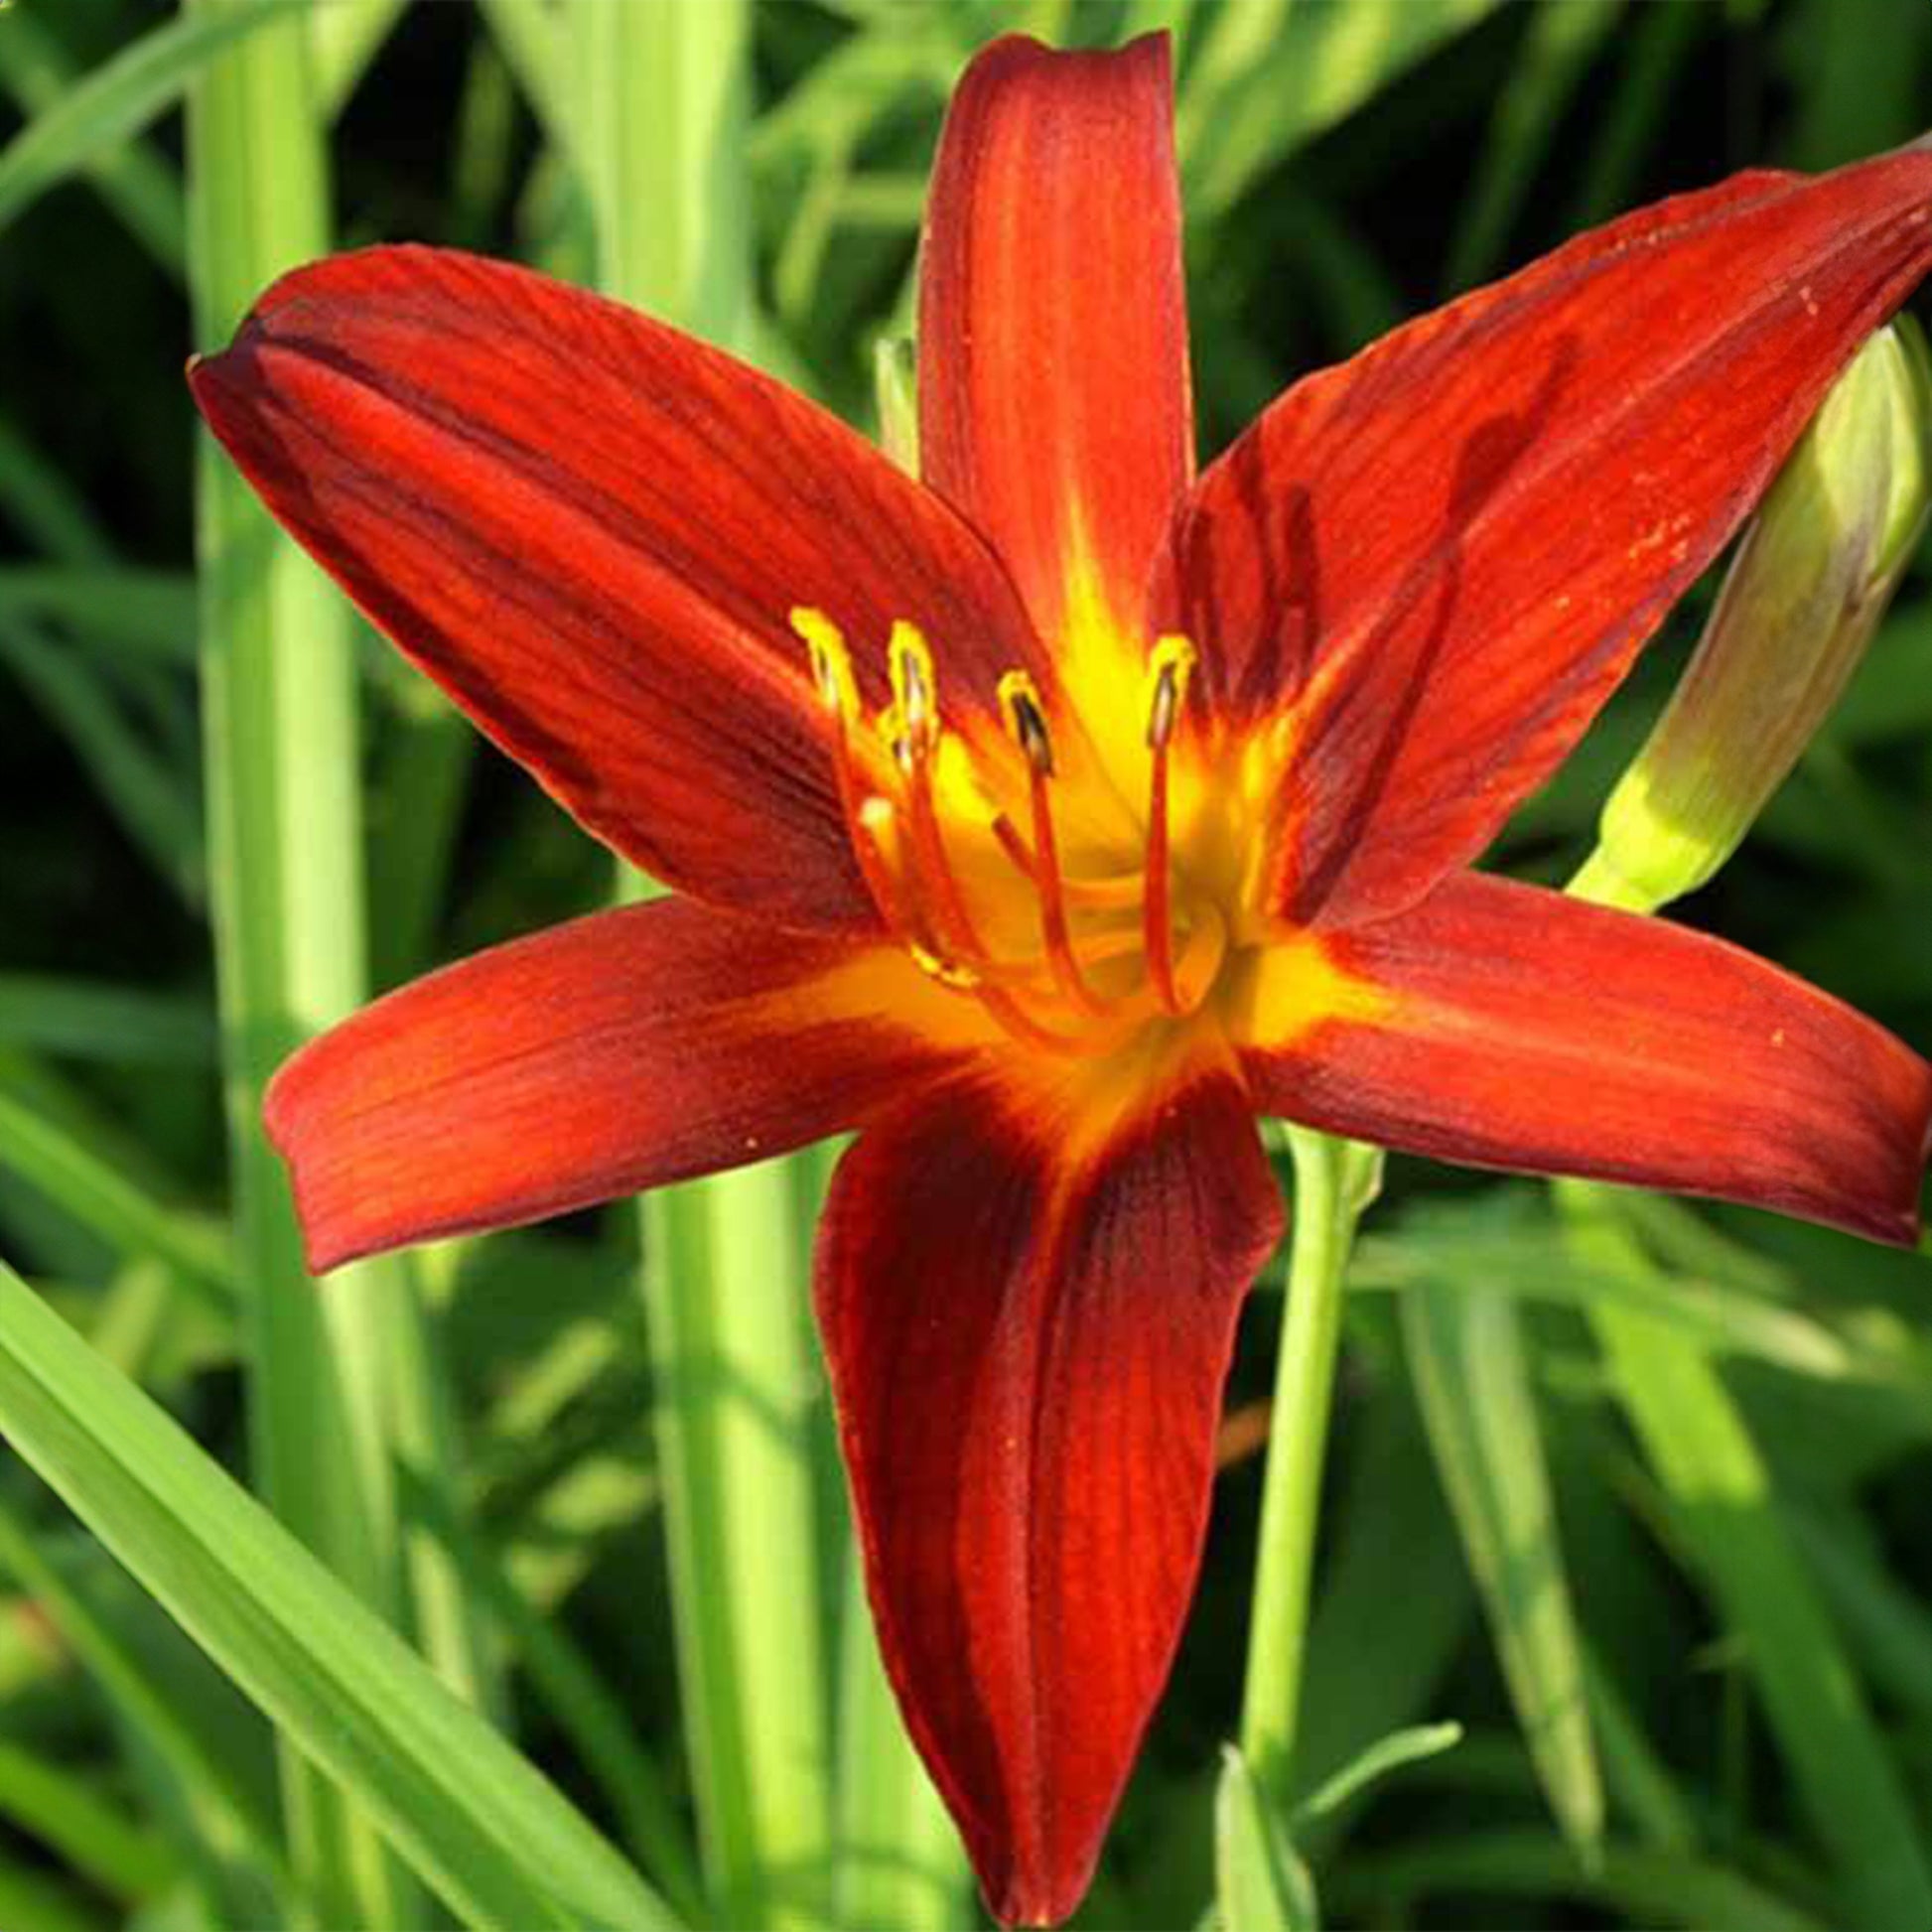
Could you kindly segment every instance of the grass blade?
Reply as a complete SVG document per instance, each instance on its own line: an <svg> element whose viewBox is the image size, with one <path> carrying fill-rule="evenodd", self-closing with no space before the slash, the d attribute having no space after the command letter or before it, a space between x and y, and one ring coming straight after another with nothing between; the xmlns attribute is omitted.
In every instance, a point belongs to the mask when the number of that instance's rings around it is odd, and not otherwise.
<svg viewBox="0 0 1932 1932"><path fill-rule="evenodd" d="M77 1223L132 1260L151 1256L164 1262L187 1287L217 1308L231 1307L234 1292L224 1244L215 1232L157 1201L119 1170L70 1136L61 1124L10 1093L0 1090L0 1165L56 1203Z"/></svg>
<svg viewBox="0 0 1932 1932"><path fill-rule="evenodd" d="M202 1067L210 1066L216 1049L212 1015L200 1000L138 988L51 976L0 973L0 1045L117 1063Z"/></svg>
<svg viewBox="0 0 1932 1932"><path fill-rule="evenodd" d="M310 17L313 73L320 113L331 123L338 117L363 75L404 14L408 0L331 0L330 4L313 7Z"/></svg>
<svg viewBox="0 0 1932 1932"><path fill-rule="evenodd" d="M1627 1306L1604 1301L1591 1313L1613 1383L1729 1630L1738 1636L1800 1802L1837 1866L1846 1917L1863 1925L1932 1923L1932 1875L1926 1845L1833 1625L1783 1521L1764 1461L1723 1380L1701 1349L1655 1317ZM1652 1264L1622 1224L1613 1193L1585 1183L1558 1184L1582 1260L1589 1265L1646 1273Z"/></svg>
<svg viewBox="0 0 1932 1932"><path fill-rule="evenodd" d="M663 1905L557 1792L142 1394L111 1371L4 1266L0 1266L0 1432L235 1684L371 1812L413 1864L470 1924L520 1932L527 1928L598 1926L640 1932L677 1923Z"/></svg>
<svg viewBox="0 0 1932 1932"><path fill-rule="evenodd" d="M245 1859L275 1872L282 1863L272 1824L248 1783L219 1751L207 1726L199 1723L176 1685L150 1672L144 1657L93 1593L66 1577L47 1557L35 1535L11 1505L0 1501L0 1564L49 1621L122 1721L136 1732L192 1799L196 1824L205 1838L209 1864L225 1873ZM0 1264L0 1297L14 1279ZM36 1304L42 1319L59 1322ZM23 1443L15 1443L23 1456L33 1460Z"/></svg>
<svg viewBox="0 0 1932 1932"><path fill-rule="evenodd" d="M174 1872L174 1862L158 1837L126 1820L117 1809L101 1800L87 1780L16 1744L0 1739L0 1815L67 1861L71 1869L111 1896L130 1903L152 1896L164 1887Z"/></svg>
<svg viewBox="0 0 1932 1932"><path fill-rule="evenodd" d="M1525 1899L1537 1923L1552 1896L1592 1902L1638 1926L1682 1926L1692 1932L1750 1927L1750 1932L1828 1932L1824 1923L1732 1868L1679 1854L1606 1846L1600 1859L1588 1867L1556 1839L1539 1833L1501 1830L1469 1833L1354 1862L1332 1886L1335 1901L1357 1918L1373 1923L1384 1921L1383 1900L1404 1901L1404 1922L1417 1923L1413 1901L1444 1893L1470 1892Z"/></svg>
<svg viewBox="0 0 1932 1932"><path fill-rule="evenodd" d="M1564 111L1594 56L1621 16L1623 0L1571 0L1571 4L1530 10L1521 51L1494 109L1476 177L1464 200L1450 245L1446 280L1451 292L1465 289L1490 276L1501 259L1511 226L1536 183L1541 164Z"/></svg>
<svg viewBox="0 0 1932 1932"><path fill-rule="evenodd" d="M1315 1932L1319 1922L1312 1880L1239 1751L1231 1746L1225 1748L1214 1808L1216 1922L1223 1932Z"/></svg>
<svg viewBox="0 0 1932 1932"><path fill-rule="evenodd" d="M959 1921L967 1873L957 1834L911 1743L879 1653L856 1548L851 1551L843 1615L840 1672L837 1852L833 1879L834 1922L857 1930L890 1925L897 1932L944 1932Z"/></svg>
<svg viewBox="0 0 1932 1932"><path fill-rule="evenodd" d="M195 583L186 573L121 568L85 551L69 561L78 567L0 566L0 614L37 621L51 620L70 630L162 664L193 669L198 611ZM92 540L84 523L59 533L69 551ZM35 477L30 490L34 500L45 503L49 496L45 477ZM56 548L56 532L42 536L49 548Z"/></svg>
<svg viewBox="0 0 1932 1932"><path fill-rule="evenodd" d="M194 795L162 759L144 745L92 666L26 623L0 617L0 661L64 735L127 836L189 906L199 909L207 896L203 837Z"/></svg>
<svg viewBox="0 0 1932 1932"><path fill-rule="evenodd" d="M1309 1796L1296 1810L1296 1825L1335 1813L1382 1778L1409 1765L1423 1762L1456 1746L1464 1735L1461 1725L1452 1722L1408 1727L1378 1739Z"/></svg>
<svg viewBox="0 0 1932 1932"><path fill-rule="evenodd" d="M1183 85L1177 106L1176 131L1190 214L1196 219L1224 214L1237 199L1296 148L1351 113L1405 69L1493 10L1500 0L1356 0L1349 6L1290 7L1287 0L1225 6L1201 45L1198 63Z"/></svg>
<svg viewBox="0 0 1932 1932"><path fill-rule="evenodd" d="M84 165L84 172L123 224L165 270L178 280L185 274L186 220L182 189L174 169L159 153L140 143L125 139L100 147ZM28 118L53 110L75 84L73 67L59 41L25 8L15 8L0 30L0 81Z"/></svg>
<svg viewBox="0 0 1932 1932"><path fill-rule="evenodd" d="M88 507L64 475L4 418L0 418L0 506L34 547L65 565L103 566L112 563L113 549L97 526Z"/></svg>
<svg viewBox="0 0 1932 1932"><path fill-rule="evenodd" d="M708 1878L731 1924L814 1929L824 1923L826 1851L830 1841L829 1746L806 1401L813 1384L803 1311L803 1271L792 1235L790 1174L784 1163L772 1163L658 1192L644 1206L644 1285L684 1721ZM630 7L618 0L577 0L568 17L573 142L595 222L599 284L608 292L729 346L743 346L752 311L745 162L750 7Z"/></svg>
<svg viewBox="0 0 1932 1932"><path fill-rule="evenodd" d="M43 193L120 145L178 101L197 75L232 42L262 30L275 16L303 4L305 0L253 0L251 5L210 10L157 27L69 89L21 130L0 154L0 228L4 228Z"/></svg>
<svg viewBox="0 0 1932 1932"><path fill-rule="evenodd" d="M1421 1289L1400 1298L1408 1356L1438 1466L1483 1599L1505 1679L1538 1774L1567 1839L1587 1858L1602 1836L1603 1799L1585 1687L1585 1669L1556 1522L1547 1463L1514 1301L1503 1295L1464 1295Z"/></svg>
<svg viewBox="0 0 1932 1932"><path fill-rule="evenodd" d="M481 1682L446 1557L402 1524L394 1490L398 1462L446 1483L448 1415L410 1271L392 1260L342 1270L320 1296L305 1274L285 1177L259 1127L261 1093L275 1066L307 1034L352 1009L366 992L355 684L348 610L205 436L198 498L211 885L240 1261L253 1299L254 1347L249 1395L254 1464L262 1490L285 1522L385 1615L400 1619L411 1590L427 1593L423 1626L451 1683ZM326 153L308 68L308 22L266 0L195 0L189 23L210 30L244 19L257 31L203 69L189 104L191 269L197 340L218 346L273 276L328 247ZM301 1876L331 1923L407 1924L421 1912L413 1878L384 1851L368 1816L328 1789L299 1754L285 1753L283 1773Z"/></svg>

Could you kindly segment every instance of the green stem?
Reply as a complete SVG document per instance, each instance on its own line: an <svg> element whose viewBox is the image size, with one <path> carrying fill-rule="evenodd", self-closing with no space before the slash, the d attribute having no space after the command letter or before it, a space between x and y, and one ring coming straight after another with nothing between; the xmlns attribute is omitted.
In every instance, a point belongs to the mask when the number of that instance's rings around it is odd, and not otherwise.
<svg viewBox="0 0 1932 1932"><path fill-rule="evenodd" d="M849 1928L891 1927L896 1932L942 1932L959 1921L967 1872L956 1832L910 1741L880 1656L856 1544L850 1553L841 1638L839 1734L838 1831L833 1885L834 1923Z"/></svg>
<svg viewBox="0 0 1932 1932"><path fill-rule="evenodd" d="M1253 1595L1241 1735L1242 1749L1254 1773L1276 1797L1286 1797L1294 1765L1311 1605L1311 1583L1343 1301L1343 1278L1358 1218L1372 1195L1380 1158L1374 1151L1295 1127L1288 1134L1296 1180L1286 1311L1278 1361Z"/></svg>
<svg viewBox="0 0 1932 1932"><path fill-rule="evenodd" d="M321 1293L306 1274L286 1178L259 1125L262 1090L278 1064L307 1035L346 1014L365 997L358 729L348 607L272 523L210 441L204 438L198 495L210 888L237 1223L237 1273L251 1293L250 1425L255 1480L282 1520L377 1609L402 1624L413 1593L428 1613L434 1663L451 1682L474 1690L479 1680L467 1618L456 1612L447 1559L400 1520L393 1471L406 1460L424 1481L447 1487L446 1405L410 1273L393 1261L341 1270ZM188 127L191 282L197 343L215 349L276 274L329 248L327 148L309 73L309 20L297 11L270 22L210 63L191 93ZM284 1738L281 1769L298 1890L285 1916L376 1928L422 1921L423 1890L383 1843L369 1814L346 1799ZM189 0L198 11L244 10L262 0Z"/></svg>
<svg viewBox="0 0 1932 1932"><path fill-rule="evenodd" d="M643 1277L684 1728L707 1879L725 1923L779 1932L824 1926L830 1818L828 1722L810 1423L815 1386L790 1172L777 1161L655 1192L643 1205ZM585 180L596 229L597 281L605 291L725 346L743 350L749 334L753 286L746 170L751 9L743 0L684 6L575 0L569 14L570 152Z"/></svg>

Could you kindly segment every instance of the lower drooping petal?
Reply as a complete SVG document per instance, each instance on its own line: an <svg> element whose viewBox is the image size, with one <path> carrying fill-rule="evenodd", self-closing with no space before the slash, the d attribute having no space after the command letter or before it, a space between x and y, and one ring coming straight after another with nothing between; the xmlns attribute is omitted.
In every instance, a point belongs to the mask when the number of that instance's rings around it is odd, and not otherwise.
<svg viewBox="0 0 1932 1932"><path fill-rule="evenodd" d="M1005 1922L1057 1922L1077 1903L1171 1661L1195 1576L1207 1518L1222 1389L1241 1297L1278 1238L1283 1210L1240 1082L1224 1064L1151 1093L1133 1115L1105 1128L1015 1105L992 1086L960 1085L869 1130L840 1166L821 1232L815 1289L881 1647L916 1740L961 1829L992 1910Z"/></svg>
<svg viewBox="0 0 1932 1932"><path fill-rule="evenodd" d="M859 688L870 706L886 700L887 637L896 619L917 622L945 656L949 707L993 713L996 678L1014 665L1041 672L1037 643L1002 567L960 517L829 413L720 351L619 305L525 269L449 250L392 246L331 258L287 274L261 299L229 348L191 367L191 386L213 431L269 507L379 626L593 832L665 882L705 899L804 926L868 928L878 923L845 833L823 711L788 611L818 605L848 629Z"/></svg>
<svg viewBox="0 0 1932 1932"><path fill-rule="evenodd" d="M397 990L311 1042L284 1066L269 1088L268 1135L290 1164L312 1268L428 1238L517 1224L703 1173L743 1165L860 1124L933 1075L967 1019L897 950L784 931L672 898L592 915L495 948Z"/></svg>
<svg viewBox="0 0 1932 1932"><path fill-rule="evenodd" d="M1303 949L1288 945L1257 969L1239 1022L1248 1075L1261 1108L1332 1132L1451 1161L1506 1169L1587 1175L1755 1204L1899 1244L1913 1240L1932 1112L1932 1068L1890 1034L1828 995L1732 946L1688 930L1486 876L1463 873L1445 882L1419 905L1379 923L1326 937L1322 970L1343 993L1311 1003Z"/></svg>

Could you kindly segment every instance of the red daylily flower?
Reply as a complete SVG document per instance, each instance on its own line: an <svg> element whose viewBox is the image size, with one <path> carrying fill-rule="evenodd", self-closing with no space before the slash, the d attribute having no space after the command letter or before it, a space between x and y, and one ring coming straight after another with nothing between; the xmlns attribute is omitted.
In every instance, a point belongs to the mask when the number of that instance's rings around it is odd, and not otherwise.
<svg viewBox="0 0 1932 1932"><path fill-rule="evenodd" d="M1481 1166L1594 1175L1767 1205L1889 1241L1911 1239L1932 1108L1932 1068L1830 997L1722 942L1467 870L1512 810L1574 744L1654 626L1746 515L1841 366L1932 264L1932 153L1905 151L1815 180L1755 172L1622 218L1290 389L1216 465L1194 477L1168 49L1154 38L1115 54L1064 55L1006 39L976 59L953 101L932 184L920 298L921 481L774 382L672 330L525 270L426 248L371 249L291 273L192 380L209 424L272 509L385 631L589 829L683 896L586 918L454 966L375 1004L292 1059L268 1101L317 1268L425 1237L518 1222L856 1130L821 1228L814 1287L883 1649L908 1721L1003 1920L1055 1920L1077 1902L1173 1650L1203 1545L1222 1383L1241 1298L1284 1224L1256 1114Z"/></svg>

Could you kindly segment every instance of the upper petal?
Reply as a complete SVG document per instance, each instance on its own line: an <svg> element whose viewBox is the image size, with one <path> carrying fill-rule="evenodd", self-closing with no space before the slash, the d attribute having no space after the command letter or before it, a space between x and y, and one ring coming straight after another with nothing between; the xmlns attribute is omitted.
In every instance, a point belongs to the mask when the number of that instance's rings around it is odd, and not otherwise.
<svg viewBox="0 0 1932 1932"><path fill-rule="evenodd" d="M1040 632L1061 652L1080 644L1072 629L1138 630L1149 567L1192 469L1192 427L1169 43L1156 34L1117 52L1056 53L1021 36L999 40L975 58L954 94L934 168L920 267L919 363L922 474L990 536L1015 576Z"/></svg>
<svg viewBox="0 0 1932 1932"><path fill-rule="evenodd" d="M1226 714L1286 714L1277 901L1296 922L1365 918L1413 901L1449 868L1472 857L1575 742L1657 622L1747 514L1846 359L1932 263L1932 151L1902 151L1815 181L1757 173L1661 204L1582 237L1518 275L1399 330L1356 358L1293 387L1198 483L1161 568L1157 613L1202 644L1201 695Z"/></svg>
<svg viewBox="0 0 1932 1932"><path fill-rule="evenodd" d="M669 898L593 915L484 952L391 993L302 1048L278 1073L267 1095L268 1134L290 1165L311 1263L317 1269L425 1238L517 1224L692 1175L748 1163L862 1124L884 1105L897 1104L947 1063L954 1046L976 1043L970 1009L935 988L896 949L794 932Z"/></svg>
<svg viewBox="0 0 1932 1932"><path fill-rule="evenodd" d="M873 912L845 839L821 709L787 612L817 605L847 629L864 695L884 702L887 635L896 617L921 624L946 668L946 702L991 709L998 674L1037 653L1016 594L982 541L946 506L828 414L724 354L608 301L519 267L408 246L342 256L293 272L270 289L226 351L194 365L194 393L216 434L275 513L384 630L592 830L652 873L701 897L812 925L870 924Z"/></svg>
<svg viewBox="0 0 1932 1932"><path fill-rule="evenodd" d="M991 1087L965 1085L870 1130L840 1165L821 1234L815 1289L881 1647L914 1736L960 1827L993 1912L1004 1922L1056 1923L1077 1904L1176 1643L1205 1534L1221 1394L1240 1300L1280 1233L1281 1205L1239 1082L1226 1066L1199 1071L1098 1134L1033 1109L1021 1115Z"/></svg>
<svg viewBox="0 0 1932 1932"><path fill-rule="evenodd" d="M1295 1120L1389 1147L1482 1166L1592 1176L1746 1202L1902 1244L1914 1239L1932 1116L1932 1067L1886 1031L1828 995L1739 949L1683 928L1493 878L1469 873L1445 880L1421 904L1381 922L1325 936L1317 972L1304 943L1262 963L1246 995L1244 1060L1260 1106Z"/></svg>

